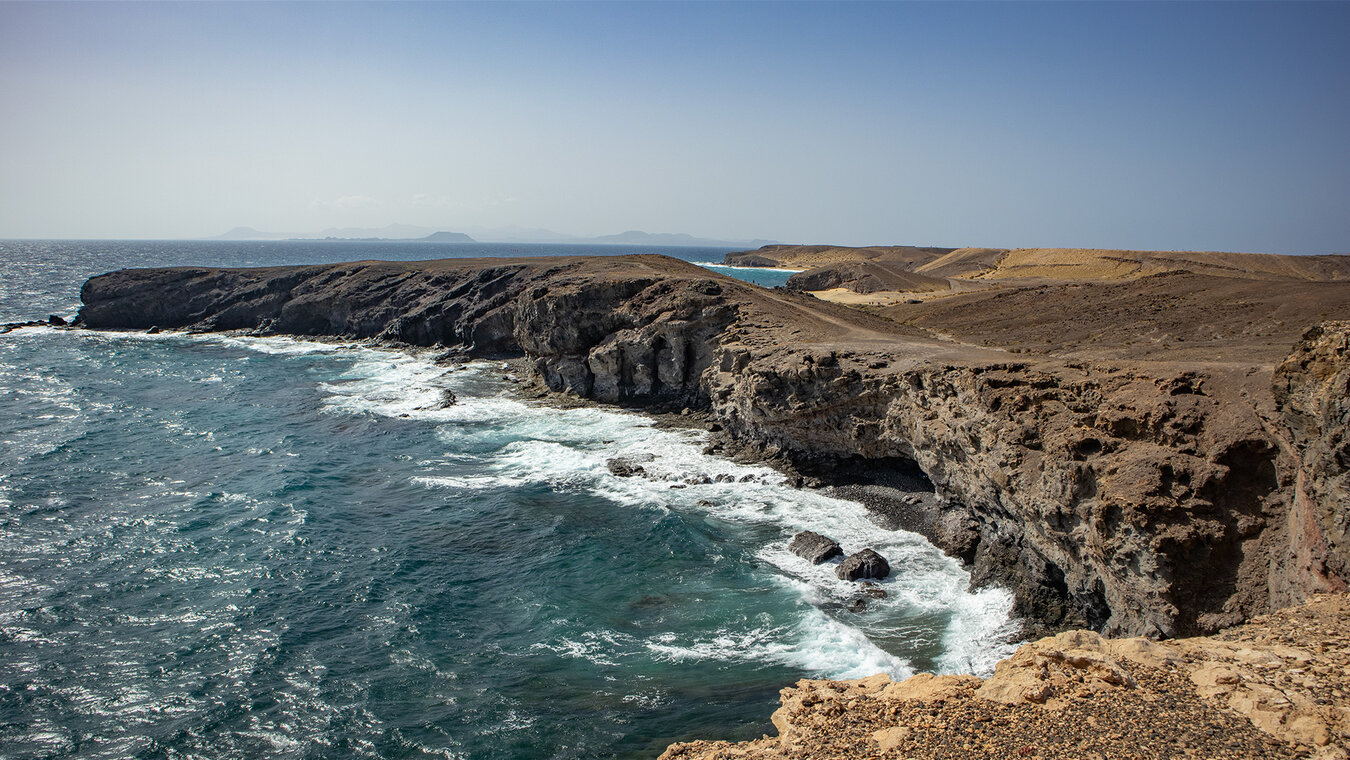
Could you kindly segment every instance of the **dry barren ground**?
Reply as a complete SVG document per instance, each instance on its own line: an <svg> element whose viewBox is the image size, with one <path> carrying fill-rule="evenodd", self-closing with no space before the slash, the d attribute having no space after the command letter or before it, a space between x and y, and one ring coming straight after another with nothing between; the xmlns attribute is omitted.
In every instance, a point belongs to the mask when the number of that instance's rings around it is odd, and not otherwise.
<svg viewBox="0 0 1350 760"><path fill-rule="evenodd" d="M782 706L772 717L780 735L738 744L705 740L670 746L661 760L767 760L845 758L961 759L1088 758L1103 760L1150 758L1346 758L1350 739L1350 595L1324 595L1307 604L1259 618L1220 635L1158 643L1142 639L1106 640L1091 632L1073 631L1025 645L1000 665L991 679L921 674L898 684L883 675L854 681L803 681L782 691Z"/></svg>

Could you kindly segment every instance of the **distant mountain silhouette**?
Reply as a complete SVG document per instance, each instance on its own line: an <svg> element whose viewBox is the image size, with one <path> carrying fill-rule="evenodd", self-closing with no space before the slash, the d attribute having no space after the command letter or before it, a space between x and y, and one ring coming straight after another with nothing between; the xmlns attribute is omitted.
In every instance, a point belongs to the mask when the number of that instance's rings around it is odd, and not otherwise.
<svg viewBox="0 0 1350 760"><path fill-rule="evenodd" d="M478 242L468 235L463 233L443 231L438 231L419 239L420 242L451 243L471 243Z"/></svg>
<svg viewBox="0 0 1350 760"><path fill-rule="evenodd" d="M752 248L775 243L771 240L725 240L695 237L686 233L654 233L632 230L617 234L594 237L581 237L562 234L543 229L509 228L473 228L473 235L405 224L391 224L380 228L329 228L317 233L280 233L260 231L251 227L239 226L208 240L324 240L369 242L392 241L415 241L449 243L491 242L526 243L603 244L671 246L745 247Z"/></svg>
<svg viewBox="0 0 1350 760"><path fill-rule="evenodd" d="M649 233L637 230L630 230L622 233L591 238L584 242L674 246L735 246L744 244L748 241L734 241L698 238L685 233ZM749 241L749 244L759 246L770 244L769 241Z"/></svg>

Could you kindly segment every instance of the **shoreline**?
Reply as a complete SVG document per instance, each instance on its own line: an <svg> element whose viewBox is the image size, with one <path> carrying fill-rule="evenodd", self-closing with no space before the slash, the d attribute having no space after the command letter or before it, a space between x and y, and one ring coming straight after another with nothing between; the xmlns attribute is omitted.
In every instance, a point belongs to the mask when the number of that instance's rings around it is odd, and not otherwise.
<svg viewBox="0 0 1350 760"><path fill-rule="evenodd" d="M1000 585L1013 590L1016 616L1036 620L1044 632L1091 627L1110 637L1178 638L1260 624L1260 615L1345 586L1344 548L1330 529L1346 475L1334 456L1345 410L1336 403L1340 378L1350 378L1350 322L1323 321L1277 357L1254 356L1230 366L1178 361L1101 361L1010 352L932 338L932 326L913 327L805 296L739 284L691 264L652 256L605 260L379 263L259 270L135 270L96 277L85 285L82 318L95 327L170 324L209 332L248 328L256 334L337 334L409 346L442 347L444 358L515 354L538 398L552 403L634 409L664 425L708 429L711 452L795 470L802 486L831 484L904 527L911 526L971 570L971 586ZM926 477L936 499L910 502L906 472ZM1167 289L1191 282L1185 278L1144 279L1143 287ZM165 288L188 293L182 306L156 295ZM1002 303L1010 295L982 293L972 303Z"/></svg>
<svg viewBox="0 0 1350 760"><path fill-rule="evenodd" d="M81 318L89 327L176 327L205 331L247 330L259 334L332 335L443 349L464 356L525 355L536 382L556 392L647 412L692 409L715 419L717 442L728 456L788 462L806 478L859 462L877 474L918 467L938 494L936 518L913 520L938 547L972 567L975 586L997 584L1013 589L1019 617L1037 619L1051 631L1085 626L1115 635L1175 636L1217 630L1330 583L1314 568L1262 567L1275 552L1323 552L1279 524L1294 484L1289 442L1278 435L1282 400L1269 397L1269 383L1238 366L1201 368L1179 363L1104 365L1050 356L1014 357L1002 349L936 339L930 325L919 328L787 291L760 289L674 258L637 256L375 262L255 269L125 270L93 278L84 285ZM1175 524L1160 517L1176 510L1207 517ZM1288 379L1316 395L1311 376L1291 374Z"/></svg>

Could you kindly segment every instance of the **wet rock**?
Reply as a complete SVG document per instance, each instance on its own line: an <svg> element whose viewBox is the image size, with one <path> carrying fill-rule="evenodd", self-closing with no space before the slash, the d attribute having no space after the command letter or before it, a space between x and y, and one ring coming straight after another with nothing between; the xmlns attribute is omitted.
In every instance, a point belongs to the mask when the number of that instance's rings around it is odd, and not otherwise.
<svg viewBox="0 0 1350 760"><path fill-rule="evenodd" d="M440 404L442 408L447 408L456 404L457 402L457 395L450 389L446 388L441 390L441 399Z"/></svg>
<svg viewBox="0 0 1350 760"><path fill-rule="evenodd" d="M860 613L866 611L867 607L866 599L861 598L855 598L848 606L848 611L855 613Z"/></svg>
<svg viewBox="0 0 1350 760"><path fill-rule="evenodd" d="M847 557L836 569L836 574L840 579L852 581L863 579L882 579L890 575L890 567L886 559L872 549L868 548Z"/></svg>
<svg viewBox="0 0 1350 760"><path fill-rule="evenodd" d="M63 318L57 315L49 315L47 322L51 326L67 326L68 322Z"/></svg>
<svg viewBox="0 0 1350 760"><path fill-rule="evenodd" d="M865 581L861 583L862 589L862 594L867 597L879 599L887 597L887 592L877 584Z"/></svg>
<svg viewBox="0 0 1350 760"><path fill-rule="evenodd" d="M619 458L607 460L607 467L610 473L618 477L630 477L645 474L645 469L640 465L633 464L630 460Z"/></svg>
<svg viewBox="0 0 1350 760"><path fill-rule="evenodd" d="M32 320L25 322L13 322L0 325L0 333L6 333L18 328L28 327L47 326L49 322L38 320Z"/></svg>
<svg viewBox="0 0 1350 760"><path fill-rule="evenodd" d="M789 550L795 554L817 565L835 557L843 555L843 551L837 542L823 535L810 531L801 531L794 536L789 546Z"/></svg>

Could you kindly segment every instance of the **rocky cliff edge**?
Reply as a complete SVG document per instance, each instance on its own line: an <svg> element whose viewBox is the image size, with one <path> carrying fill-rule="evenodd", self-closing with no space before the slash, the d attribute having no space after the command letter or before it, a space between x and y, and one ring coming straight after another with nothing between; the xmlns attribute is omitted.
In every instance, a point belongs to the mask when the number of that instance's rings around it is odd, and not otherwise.
<svg viewBox="0 0 1350 760"><path fill-rule="evenodd" d="M1110 640L1088 631L1070 631L1022 646L985 681L972 676L920 674L898 683L883 675L852 681L803 680L781 692L781 707L771 717L778 736L742 743L700 741L671 745L661 760L785 760L789 758L904 758L908 760L979 757L989 760L1051 758L1308 758L1344 760L1350 738L1350 596L1322 595L1303 606L1285 609L1215 636L1156 642L1140 638Z"/></svg>

